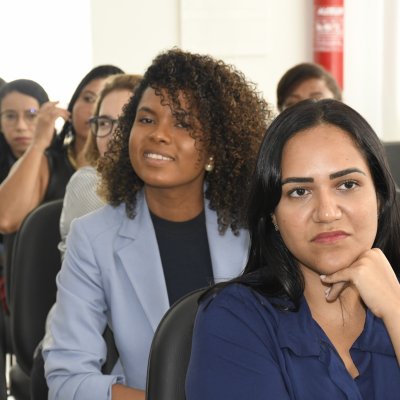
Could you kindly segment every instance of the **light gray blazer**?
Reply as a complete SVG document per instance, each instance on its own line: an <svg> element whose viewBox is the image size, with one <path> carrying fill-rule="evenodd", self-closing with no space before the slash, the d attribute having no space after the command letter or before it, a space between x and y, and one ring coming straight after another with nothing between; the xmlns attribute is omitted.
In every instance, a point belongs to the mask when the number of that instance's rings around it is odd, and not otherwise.
<svg viewBox="0 0 400 400"><path fill-rule="evenodd" d="M141 192L138 196L137 214L134 219L127 218L124 205L115 208L106 206L74 221L67 239L67 252L60 272L57 277L57 301L52 314L44 343L45 372L49 387L49 399L100 400L111 399L111 384L118 382L143 390L145 386L148 357L152 338L159 322L170 306L154 229L144 196ZM206 226L215 281L227 280L240 274L247 259L249 239L247 231L242 231L238 237L229 230L223 235L218 234L217 214L209 208L206 200ZM107 324L112 328L120 357L123 375L101 375L101 366L106 356L106 347L102 335Z"/></svg>

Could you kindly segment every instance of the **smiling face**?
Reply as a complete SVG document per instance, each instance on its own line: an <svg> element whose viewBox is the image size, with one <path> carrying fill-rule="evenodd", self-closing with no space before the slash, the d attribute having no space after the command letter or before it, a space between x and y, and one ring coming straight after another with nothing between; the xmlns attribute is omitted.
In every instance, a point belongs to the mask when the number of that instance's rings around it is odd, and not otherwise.
<svg viewBox="0 0 400 400"><path fill-rule="evenodd" d="M190 135L188 130L177 122L169 106L161 104L161 97L156 95L154 89L148 87L144 92L139 104L130 135L129 146L130 159L135 172L144 182L146 188L155 188L187 190L202 194L205 170L206 158L201 148ZM185 108L185 103L181 97L182 107Z"/></svg>
<svg viewBox="0 0 400 400"><path fill-rule="evenodd" d="M33 97L14 91L6 95L1 102L1 130L15 157L18 158L24 153L32 141L37 121L37 111L40 107L39 102Z"/></svg>
<svg viewBox="0 0 400 400"><path fill-rule="evenodd" d="M282 195L274 214L273 219L278 225L283 240L290 251L299 262L305 276L312 272L319 274L329 274L349 266L365 251L372 247L377 232L378 216L378 205L376 193L370 171L365 159L351 138L347 133L335 126L322 124L305 131L296 134L284 146L281 165L282 171Z"/></svg>
<svg viewBox="0 0 400 400"><path fill-rule="evenodd" d="M335 96L328 87L326 83L323 79L315 78L311 78L304 81L297 86L287 97L282 106L282 110L292 106L301 101L307 99L314 99L316 100L334 98Z"/></svg>

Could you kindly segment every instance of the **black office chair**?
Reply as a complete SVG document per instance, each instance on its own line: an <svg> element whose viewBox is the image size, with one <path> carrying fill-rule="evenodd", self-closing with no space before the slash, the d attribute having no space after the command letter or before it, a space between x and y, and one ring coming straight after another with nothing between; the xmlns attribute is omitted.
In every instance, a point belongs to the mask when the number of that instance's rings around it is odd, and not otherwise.
<svg viewBox="0 0 400 400"><path fill-rule="evenodd" d="M60 240L59 223L63 200L59 199L42 204L31 212L24 220L15 237L13 251L10 281L10 297L9 301L11 326L11 337L17 364L12 367L10 373L10 386L11 394L17 399L25 399L29 392L29 377L33 362L33 355L36 347L43 337L45 332L45 323L47 315L56 298L56 287L55 278L61 266L61 258L57 246Z"/></svg>
<svg viewBox="0 0 400 400"><path fill-rule="evenodd" d="M186 372L188 365L191 351L192 335L194 322L197 311L199 297L203 294L206 289L200 289L186 295L171 306L160 322L153 339L151 347L147 374L146 397L147 400L185 400L185 386Z"/></svg>
<svg viewBox="0 0 400 400"><path fill-rule="evenodd" d="M382 142L383 146L385 150L390 169L394 179L398 188L400 188L400 141L395 141L397 142Z"/></svg>

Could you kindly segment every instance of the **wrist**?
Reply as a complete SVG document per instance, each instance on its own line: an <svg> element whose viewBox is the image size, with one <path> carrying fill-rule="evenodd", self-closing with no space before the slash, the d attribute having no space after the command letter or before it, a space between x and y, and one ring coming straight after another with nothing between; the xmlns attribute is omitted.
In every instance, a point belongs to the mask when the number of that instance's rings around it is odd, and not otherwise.
<svg viewBox="0 0 400 400"><path fill-rule="evenodd" d="M43 142L43 141L36 140L36 141L34 140L31 145L32 148L43 153L47 149L48 145L48 144Z"/></svg>
<svg viewBox="0 0 400 400"><path fill-rule="evenodd" d="M383 316L382 314L382 319L385 324L386 325L391 323L395 321L400 321L400 300L399 302L391 303L391 305L385 312Z"/></svg>

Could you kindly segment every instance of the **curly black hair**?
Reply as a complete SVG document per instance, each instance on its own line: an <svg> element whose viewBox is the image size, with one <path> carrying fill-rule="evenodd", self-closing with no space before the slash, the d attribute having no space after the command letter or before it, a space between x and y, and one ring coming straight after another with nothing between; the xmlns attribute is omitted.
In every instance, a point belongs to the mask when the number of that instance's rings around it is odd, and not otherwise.
<svg viewBox="0 0 400 400"><path fill-rule="evenodd" d="M236 235L244 225L244 207L249 179L253 171L258 148L267 126L273 116L272 109L256 88L255 84L247 81L244 75L232 66L206 55L199 55L173 48L158 55L147 70L133 97L125 106L116 131L109 146L109 150L100 162L98 167L101 174L100 192L109 204L116 206L125 202L127 215L131 218L135 218L136 200L137 192L143 187L144 183L133 170L129 156L129 137L143 93L149 87L153 88L163 104L167 104L177 121L185 125L197 143L201 142L206 153L214 156L214 170L205 174L206 185L205 196L209 201L209 207L217 212L219 230L222 235L229 226ZM180 93L184 95L186 111L182 108ZM201 132L192 127L200 125Z"/></svg>

